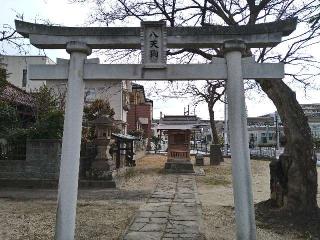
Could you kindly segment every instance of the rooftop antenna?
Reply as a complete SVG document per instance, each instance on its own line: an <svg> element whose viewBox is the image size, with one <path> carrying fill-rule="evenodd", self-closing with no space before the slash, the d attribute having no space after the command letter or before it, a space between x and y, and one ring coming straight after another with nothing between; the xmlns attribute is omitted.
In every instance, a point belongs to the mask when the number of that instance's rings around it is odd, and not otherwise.
<svg viewBox="0 0 320 240"><path fill-rule="evenodd" d="M185 115L189 116L190 114L190 113L189 104L186 111L186 109L184 106L184 115Z"/></svg>

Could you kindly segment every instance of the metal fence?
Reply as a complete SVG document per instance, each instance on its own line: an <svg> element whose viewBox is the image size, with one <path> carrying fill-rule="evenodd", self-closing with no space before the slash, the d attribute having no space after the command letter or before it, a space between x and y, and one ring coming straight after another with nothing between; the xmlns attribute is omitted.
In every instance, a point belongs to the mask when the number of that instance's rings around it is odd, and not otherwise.
<svg viewBox="0 0 320 240"><path fill-rule="evenodd" d="M255 148L251 148L250 151L250 157L253 158L277 158L277 152L275 147L259 147Z"/></svg>
<svg viewBox="0 0 320 240"><path fill-rule="evenodd" d="M208 154L210 153L210 145L205 143L194 143L196 144L191 144L190 147L191 153L195 153Z"/></svg>
<svg viewBox="0 0 320 240"><path fill-rule="evenodd" d="M2 144L1 142L0 147L0 160L26 160L26 143L10 143Z"/></svg>

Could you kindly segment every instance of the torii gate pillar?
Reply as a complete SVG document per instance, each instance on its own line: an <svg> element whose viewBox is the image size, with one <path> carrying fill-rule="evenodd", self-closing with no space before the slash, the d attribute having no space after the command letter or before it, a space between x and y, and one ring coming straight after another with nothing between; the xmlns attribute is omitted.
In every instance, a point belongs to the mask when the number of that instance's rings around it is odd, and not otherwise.
<svg viewBox="0 0 320 240"><path fill-rule="evenodd" d="M81 143L82 124L84 97L84 87L85 87L83 79L84 71L84 63L87 56L91 54L91 50L85 43L72 41L67 44L66 49L70 56L68 76L68 83L65 113L62 147L58 193L58 201L56 225L55 239L74 239L78 185L79 164Z"/></svg>
<svg viewBox="0 0 320 240"><path fill-rule="evenodd" d="M256 229L251 182L251 175L247 126L247 119L245 105L245 100L241 60L243 51L245 50L245 46L244 42L236 40L232 40L224 42L224 50L227 67L227 82L226 86L228 102L228 114L230 133L230 142L231 150L233 185L235 210L237 230L237 239L256 240Z"/></svg>

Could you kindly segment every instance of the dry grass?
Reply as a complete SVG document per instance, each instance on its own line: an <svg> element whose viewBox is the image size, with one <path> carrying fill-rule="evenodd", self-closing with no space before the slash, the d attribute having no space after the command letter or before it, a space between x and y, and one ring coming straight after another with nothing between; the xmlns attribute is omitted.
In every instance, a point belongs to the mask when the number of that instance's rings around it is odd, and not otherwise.
<svg viewBox="0 0 320 240"><path fill-rule="evenodd" d="M207 185L223 185L223 186L231 184L231 181L224 176L220 176L218 175L216 176L209 176L199 177L199 179L198 181L203 183Z"/></svg>
<svg viewBox="0 0 320 240"><path fill-rule="evenodd" d="M205 176L201 176L197 177L197 180L199 184L204 184L210 186L221 185L225 186L231 184L231 166L229 160L228 162L224 162L217 166L211 165L212 166L208 165L202 167L205 173ZM205 163L209 165L209 159L205 159Z"/></svg>
<svg viewBox="0 0 320 240"><path fill-rule="evenodd" d="M126 190L140 190L147 191L151 192L155 187L162 173L164 173L164 165L167 157L160 155L153 155L149 154L142 158L137 161L137 167L127 169L127 171L120 175L119 188Z"/></svg>
<svg viewBox="0 0 320 240"><path fill-rule="evenodd" d="M204 166L203 169L205 170L206 176L197 176L197 183L200 200L202 202L203 222L203 226L207 240L221 240L219 239L231 240L236 238L235 233L236 230L235 225L233 195L232 183L231 159L225 159L225 161L218 166ZM280 240L319 239L311 237L311 233L306 231L297 231L297 229L289 224L284 227L282 226L271 224L265 220L261 221L261 217L257 216L256 220L257 228L257 239L266 240ZM251 160L252 185L254 198L254 202L257 203L267 200L269 197L270 192L269 185L270 178L269 177L269 161ZM220 179L229 181L228 185L223 181L218 182ZM273 222L276 220L271 218L267 221ZM209 161L205 159L205 163L209 165ZM307 226L307 224L301 224L301 226Z"/></svg>
<svg viewBox="0 0 320 240"><path fill-rule="evenodd" d="M128 170L124 175L120 185L117 190L112 189L92 190L81 190L77 208L76 235L75 239L80 240L91 240L102 239L115 240L120 238L129 222L140 205L145 201L146 193L151 192L155 186L159 178L161 172L164 166L165 157L149 155L137 161L137 166ZM54 233L56 206L56 191L49 191L46 197L37 190L1 190L0 207L0 240L42 240L53 239Z"/></svg>
<svg viewBox="0 0 320 240"><path fill-rule="evenodd" d="M0 202L0 213L1 217L0 226L0 240L32 240L53 239L54 232L56 205L56 201L44 201L40 200L32 201L16 201L1 199ZM76 235L76 239L82 240L89 239L119 239L127 224L137 208L137 204L122 204L103 201L79 201L77 210Z"/></svg>

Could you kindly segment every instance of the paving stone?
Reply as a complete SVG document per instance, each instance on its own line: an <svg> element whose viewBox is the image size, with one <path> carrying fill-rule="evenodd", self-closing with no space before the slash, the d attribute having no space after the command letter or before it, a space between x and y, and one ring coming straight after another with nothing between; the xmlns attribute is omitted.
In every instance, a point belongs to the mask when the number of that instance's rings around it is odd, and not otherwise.
<svg viewBox="0 0 320 240"><path fill-rule="evenodd" d="M154 240L158 239L162 240L193 239L202 239L199 229L201 209L201 206L198 201L194 176L186 175L177 175L173 174L163 176L152 195L145 204L141 206L134 220L129 227L124 238L126 240Z"/></svg>
<svg viewBox="0 0 320 240"><path fill-rule="evenodd" d="M166 238L178 238L179 236L179 234L165 233L164 236Z"/></svg>
<svg viewBox="0 0 320 240"><path fill-rule="evenodd" d="M166 226L166 224L156 223L150 223L146 224L142 229L139 230L142 232L150 232L152 231L161 232L159 231L163 232L165 230Z"/></svg>
<svg viewBox="0 0 320 240"><path fill-rule="evenodd" d="M133 231L140 231L140 229L142 229L146 224L147 223L143 223L137 222L135 221L130 227L129 229Z"/></svg>
<svg viewBox="0 0 320 240"><path fill-rule="evenodd" d="M170 215L169 214L168 212L153 212L151 216L149 217L158 218L166 218Z"/></svg>
<svg viewBox="0 0 320 240"><path fill-rule="evenodd" d="M150 203L143 205L140 209L140 211L152 211L156 210L158 212L167 212L169 211L169 207L170 205L166 203Z"/></svg>
<svg viewBox="0 0 320 240"><path fill-rule="evenodd" d="M150 218L150 222L153 223L167 223L168 221L168 219L166 218Z"/></svg>
<svg viewBox="0 0 320 240"><path fill-rule="evenodd" d="M157 240L161 240L162 234L161 232L136 232L132 231L125 235L124 240Z"/></svg>
<svg viewBox="0 0 320 240"><path fill-rule="evenodd" d="M139 211L137 215L137 217L141 217L146 218L152 217L150 216L154 213L150 211Z"/></svg>
<svg viewBox="0 0 320 240"><path fill-rule="evenodd" d="M146 223L150 222L150 218L138 217L135 219L135 222L140 223Z"/></svg>

